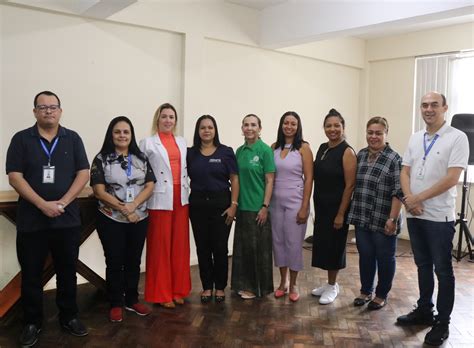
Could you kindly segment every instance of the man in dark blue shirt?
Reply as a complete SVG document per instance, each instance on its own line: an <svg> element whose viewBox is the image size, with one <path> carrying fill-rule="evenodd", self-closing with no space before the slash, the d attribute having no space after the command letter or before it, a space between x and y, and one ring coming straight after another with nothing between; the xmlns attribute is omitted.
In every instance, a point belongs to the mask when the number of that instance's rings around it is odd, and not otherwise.
<svg viewBox="0 0 474 348"><path fill-rule="evenodd" d="M71 334L77 336L84 336L88 333L85 327L77 318L76 289L76 263L78 256L81 223L78 204L75 200L89 179L89 165L82 140L77 133L60 126L59 122L62 112L60 101L57 95L47 90L35 96L33 113L36 119L36 124L15 134L11 141L7 154L6 169L10 184L19 194L17 222L17 253L22 273L21 296L25 326L20 337L20 345L28 347L34 345L41 330L43 314L43 304L42 273L47 254L51 251L57 278L57 291L56 300L59 310L60 325Z"/></svg>

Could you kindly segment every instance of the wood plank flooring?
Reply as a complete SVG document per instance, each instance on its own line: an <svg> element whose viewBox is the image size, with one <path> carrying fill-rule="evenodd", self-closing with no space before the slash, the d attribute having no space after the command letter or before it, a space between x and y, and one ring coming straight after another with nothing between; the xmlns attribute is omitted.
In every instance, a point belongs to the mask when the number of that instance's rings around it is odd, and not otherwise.
<svg viewBox="0 0 474 348"><path fill-rule="evenodd" d="M427 327L399 327L394 324L397 316L410 311L418 296L417 276L408 241L400 241L398 247L397 270L393 288L387 306L379 311L370 311L352 306L352 301L359 289L358 254L354 245L348 245L348 267L340 273L338 281L341 287L341 293L333 304L322 306L310 293L311 289L325 281L325 272L310 267L311 251L304 250L306 270L300 273L298 281L301 297L297 303L291 303L288 298L276 299L271 295L263 299L243 301L228 289L225 304L211 303L204 305L199 301L200 284L197 267L192 267L193 290L185 305L172 310L154 306L152 315L143 318L127 312L122 323L110 323L107 319L108 305L105 300L105 295L88 284L79 286L78 299L81 311L80 317L89 329L89 336L82 338L71 337L58 328L53 290L45 293L45 320L39 342L35 347L242 347L421 347ZM443 347L474 347L474 265L465 258L460 262L453 262L456 278L456 300L450 328L450 337ZM16 347L19 334L21 330L20 317L0 325L0 347ZM275 285L279 279L278 271L275 267Z"/></svg>

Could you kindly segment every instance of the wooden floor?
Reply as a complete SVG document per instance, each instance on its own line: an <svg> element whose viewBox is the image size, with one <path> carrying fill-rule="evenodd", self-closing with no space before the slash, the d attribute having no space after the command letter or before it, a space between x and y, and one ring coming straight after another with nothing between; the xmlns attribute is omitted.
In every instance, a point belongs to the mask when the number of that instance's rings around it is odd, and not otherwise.
<svg viewBox="0 0 474 348"><path fill-rule="evenodd" d="M348 267L340 273L339 282L342 292L333 304L322 306L310 293L311 289L325 281L325 272L310 267L311 251L304 250L306 270L299 276L300 301L294 304L286 298L277 300L271 294L263 299L243 301L228 289L226 303L202 305L199 300L200 285L197 267L192 268L193 290L185 305L171 311L154 305L152 315L143 318L127 313L122 323L110 323L107 319L108 306L104 295L88 284L79 286L78 296L81 312L80 317L89 329L89 336L82 338L76 338L62 332L58 327L53 290L45 294L45 320L37 347L241 347L421 347L427 327L402 328L394 325L396 317L411 310L418 293L416 271L407 241L399 241L396 276L387 307L373 312L351 306L359 288L358 255L354 245L348 245ZM458 263L454 262L456 281L456 300L452 320L450 337L444 347L474 347L474 265L465 259ZM0 347L16 347L21 326L18 318L0 326ZM280 280L275 268L275 285Z"/></svg>

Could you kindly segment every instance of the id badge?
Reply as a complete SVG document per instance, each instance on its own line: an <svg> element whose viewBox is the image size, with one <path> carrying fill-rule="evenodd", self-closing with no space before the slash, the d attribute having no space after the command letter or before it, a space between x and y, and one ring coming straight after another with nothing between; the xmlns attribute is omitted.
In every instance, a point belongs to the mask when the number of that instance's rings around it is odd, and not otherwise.
<svg viewBox="0 0 474 348"><path fill-rule="evenodd" d="M426 166L422 165L417 169L416 174L416 178L420 180L424 179L425 167Z"/></svg>
<svg viewBox="0 0 474 348"><path fill-rule="evenodd" d="M55 181L55 166L51 166L47 165L48 166L43 166L43 184L53 184Z"/></svg>
<svg viewBox="0 0 474 348"><path fill-rule="evenodd" d="M133 187L127 187L126 194L126 202L129 203L133 202L135 198L134 189Z"/></svg>

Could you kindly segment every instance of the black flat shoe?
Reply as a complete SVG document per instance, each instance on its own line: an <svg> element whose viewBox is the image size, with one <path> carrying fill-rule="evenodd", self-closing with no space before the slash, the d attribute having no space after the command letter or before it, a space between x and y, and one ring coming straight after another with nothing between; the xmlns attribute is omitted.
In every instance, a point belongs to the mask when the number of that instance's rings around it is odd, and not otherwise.
<svg viewBox="0 0 474 348"><path fill-rule="evenodd" d="M368 303L367 308L370 310L378 310L384 307L387 303L387 299L384 299L382 303L378 303L374 301L373 300Z"/></svg>
<svg viewBox="0 0 474 348"><path fill-rule="evenodd" d="M74 318L67 323L63 323L61 324L62 328L70 334L77 337L82 337L88 335L88 331L87 330L80 320L76 318Z"/></svg>
<svg viewBox="0 0 474 348"><path fill-rule="evenodd" d="M353 305L356 307L362 306L366 304L368 302L372 300L372 295L367 295L367 296L363 298L359 297L355 298L353 302Z"/></svg>
<svg viewBox="0 0 474 348"><path fill-rule="evenodd" d="M209 303L211 301L212 297L213 296L209 296L201 295L201 303L206 304L204 303Z"/></svg>
<svg viewBox="0 0 474 348"><path fill-rule="evenodd" d="M225 301L225 295L220 295L222 296L215 295L215 302L217 303L221 303Z"/></svg>

